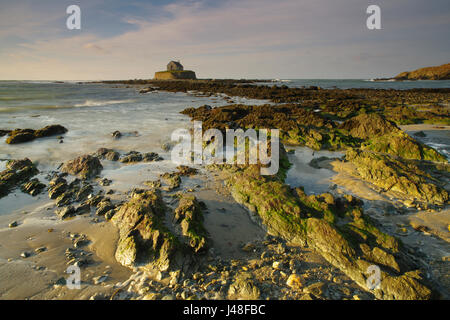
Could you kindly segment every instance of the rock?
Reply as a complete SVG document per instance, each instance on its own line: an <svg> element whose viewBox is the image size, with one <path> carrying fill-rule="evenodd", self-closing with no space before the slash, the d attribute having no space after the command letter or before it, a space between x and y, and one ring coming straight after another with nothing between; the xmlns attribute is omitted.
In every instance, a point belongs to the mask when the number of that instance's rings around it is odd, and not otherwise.
<svg viewBox="0 0 450 320"><path fill-rule="evenodd" d="M305 287L303 291L306 293L309 293L315 295L316 297L320 297L323 296L325 291L326 287L325 283L321 282L317 282L315 283L310 285L306 287Z"/></svg>
<svg viewBox="0 0 450 320"><path fill-rule="evenodd" d="M194 196L183 194L175 211L175 221L181 225L182 235L188 237L188 245L192 248L194 252L205 252L207 249L207 240L208 234L206 230L203 225L203 216L202 212L201 207L197 200Z"/></svg>
<svg viewBox="0 0 450 320"><path fill-rule="evenodd" d="M8 226L9 228L13 228L18 226L18 225L17 221L15 221L11 222Z"/></svg>
<svg viewBox="0 0 450 320"><path fill-rule="evenodd" d="M112 133L112 137L115 139L117 139L121 138L122 135L120 131L115 131Z"/></svg>
<svg viewBox="0 0 450 320"><path fill-rule="evenodd" d="M156 153L152 152L148 153L145 153L142 158L142 161L147 162L160 161L164 160Z"/></svg>
<svg viewBox="0 0 450 320"><path fill-rule="evenodd" d="M109 277L105 275L101 276L95 277L92 279L95 285L96 285L100 284L108 280Z"/></svg>
<svg viewBox="0 0 450 320"><path fill-rule="evenodd" d="M6 169L0 173L0 198L6 196L15 188L19 185L24 183L28 181L31 177L35 175L39 172L34 165L28 158L21 160L9 160L6 165Z"/></svg>
<svg viewBox="0 0 450 320"><path fill-rule="evenodd" d="M38 130L28 129L16 129L10 132L9 131L9 136L5 142L9 144L14 144L26 142L39 138L47 137L60 134L66 133L67 129L60 125L50 125Z"/></svg>
<svg viewBox="0 0 450 320"><path fill-rule="evenodd" d="M364 139L371 138L397 132L400 130L395 123L387 120L382 116L377 114L371 113L373 114L361 114L350 119L344 122L340 127L342 129L348 131L350 135L354 137Z"/></svg>
<svg viewBox="0 0 450 320"><path fill-rule="evenodd" d="M47 249L46 247L38 247L40 248L36 248L35 251L37 253L41 253L48 250Z"/></svg>
<svg viewBox="0 0 450 320"><path fill-rule="evenodd" d="M96 215L105 215L108 211L116 209L115 208L115 207L110 201L106 201L104 200L99 203L97 208Z"/></svg>
<svg viewBox="0 0 450 320"><path fill-rule="evenodd" d="M447 202L449 198L447 191L438 185L439 181L435 179L431 180L429 173L425 172L416 162L398 159L386 154L377 154L367 151L352 150L347 150L346 159L355 165L355 171L349 173L382 188L382 190L394 192L400 197L414 201L416 199L433 204L443 204Z"/></svg>
<svg viewBox="0 0 450 320"><path fill-rule="evenodd" d="M170 191L177 188L181 185L181 181L180 174L176 172L172 172L174 173L165 173L159 176L168 186L166 187L167 191Z"/></svg>
<svg viewBox="0 0 450 320"><path fill-rule="evenodd" d="M105 178L101 180L100 179L99 184L102 186L110 186L110 185L112 182L113 181L106 178Z"/></svg>
<svg viewBox="0 0 450 320"><path fill-rule="evenodd" d="M37 195L46 187L45 184L41 183L37 178L35 178L23 184L22 184L21 188L22 192L24 192L30 194L31 196L35 196Z"/></svg>
<svg viewBox="0 0 450 320"><path fill-rule="evenodd" d="M175 297L172 295L166 295L162 297L161 300L175 300Z"/></svg>
<svg viewBox="0 0 450 320"><path fill-rule="evenodd" d="M140 162L144 159L143 158L142 154L136 151L131 151L127 153L120 157L119 161L123 163L129 163Z"/></svg>
<svg viewBox="0 0 450 320"><path fill-rule="evenodd" d="M94 177L100 173L103 168L98 158L94 156L88 155L84 155L65 163L61 170L63 172L78 176L83 179L89 179Z"/></svg>
<svg viewBox="0 0 450 320"><path fill-rule="evenodd" d="M67 191L68 187L68 186L64 179L64 182L59 182L58 184L52 185L51 186L48 191L50 200L51 199L56 199L62 195Z"/></svg>
<svg viewBox="0 0 450 320"><path fill-rule="evenodd" d="M145 181L143 184L151 188L160 188L161 186L161 181L159 180L155 180L157 181Z"/></svg>
<svg viewBox="0 0 450 320"><path fill-rule="evenodd" d="M303 287L303 281L301 277L296 274L291 274L288 278L286 284L288 286L292 288L293 289L299 289Z"/></svg>
<svg viewBox="0 0 450 320"><path fill-rule="evenodd" d="M30 252L26 251L23 252L19 255L23 258L27 258L32 254Z"/></svg>
<svg viewBox="0 0 450 320"><path fill-rule="evenodd" d="M117 152L111 149L103 148L101 148L97 150L96 154L99 159L104 159L112 161L118 161L120 156L119 152Z"/></svg>
<svg viewBox="0 0 450 320"><path fill-rule="evenodd" d="M252 281L250 273L246 273L242 272L244 273L239 273L236 277L234 282L230 286L228 292L228 299L256 300L260 299L260 291L258 287Z"/></svg>
<svg viewBox="0 0 450 320"><path fill-rule="evenodd" d="M145 295L142 299L143 300L159 300L161 299L161 295L158 293L149 293ZM174 300L172 299L167 299L167 298L164 300Z"/></svg>
<svg viewBox="0 0 450 320"><path fill-rule="evenodd" d="M120 235L115 255L117 261L123 265L131 267L139 263L141 266L146 265L164 271L169 269L172 257L177 249L177 242L176 238L164 225L164 218L165 206L158 191L146 190L140 190L133 193L130 200L122 205L111 220L119 229Z"/></svg>
<svg viewBox="0 0 450 320"><path fill-rule="evenodd" d="M65 219L73 216L77 213L76 212L73 206L69 206L55 211L56 215L58 215L61 219Z"/></svg>
<svg viewBox="0 0 450 320"><path fill-rule="evenodd" d="M413 135L417 137L422 137L420 138L426 137L426 134L422 131L417 131L419 132L415 132Z"/></svg>
<svg viewBox="0 0 450 320"><path fill-rule="evenodd" d="M272 268L277 269L281 269L282 267L282 262L278 261L274 261L272 265Z"/></svg>

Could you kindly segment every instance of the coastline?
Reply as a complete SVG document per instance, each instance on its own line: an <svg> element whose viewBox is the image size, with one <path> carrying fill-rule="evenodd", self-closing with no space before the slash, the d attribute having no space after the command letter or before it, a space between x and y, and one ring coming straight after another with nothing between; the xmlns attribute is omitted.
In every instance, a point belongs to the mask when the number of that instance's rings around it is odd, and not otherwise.
<svg viewBox="0 0 450 320"><path fill-rule="evenodd" d="M155 285L147 291L143 289L147 283L145 272L122 267L113 257L118 238L116 226L93 213L68 220L59 221L51 210L33 210L22 219L17 208L15 215L0 215L2 239L10 239L14 234L17 246L9 247L7 243L0 244L3 274L10 274L11 270L17 268L21 275L30 271L30 262L47 269L33 271L30 284L37 291L30 294L28 288L15 291L8 288L16 285L12 276L3 280L10 287L6 286L1 298L74 298L87 299L93 297L133 299L149 297L151 291L154 297L165 297L180 298L183 291L189 291L188 297L200 298L204 295L209 298L227 297L231 283L240 282L240 270L249 271L253 278L252 283L259 288L258 298L311 298L338 299L358 297L368 299L375 298L372 294L358 285L330 262L326 262L317 249L301 248L280 237L265 236L264 223L247 211L231 197L221 199L222 195L230 192L219 170L218 182L212 182L211 173L203 172L199 176L182 178L182 193L192 193L206 205L204 225L208 231L216 236L216 253L197 258L207 264L198 263L197 268L208 270L208 261L217 268L223 268L222 274L206 276L210 272L202 271L203 282L193 281L195 271L184 275L192 284L168 287L173 274L165 272L154 277ZM353 118L352 112L361 113L358 103L373 97L373 110L396 95L401 95L413 105L419 100L427 99L427 94L448 101L449 88L424 91L393 92L362 89L347 90L310 88L306 89L281 89L256 88L244 85L234 86L227 83L210 84L198 86L196 82L171 83L151 82L161 86L154 94L164 90L172 92L184 92L194 99L202 99L206 96L210 101L221 100L220 105L228 105L230 101L236 102L238 96L249 99L248 106L257 98L263 106L270 98L272 104L295 104L301 96L306 109L312 110L317 106L308 100L324 101L332 97L338 101L350 103L337 111L333 103L321 107L320 116L325 123ZM427 219L430 214L414 208L412 213L398 216L384 215L391 207L406 209L380 192L375 191L369 183L359 178L332 176L329 193L334 182L339 186L334 196L353 194L373 204L364 207L364 212L386 225L387 220L393 227L380 229L395 236L398 228L407 228L408 236L400 236L410 246L424 246L429 259L440 265L430 271L435 273L449 255L449 239L445 232L445 225L449 215L447 207L435 214L437 219ZM72 239L63 236L67 228L73 233L83 233L93 242L85 248L87 252L92 252L95 263L84 270L87 274L85 291L74 293L60 286L48 288L48 284L57 281L63 274L65 261L63 251L72 244ZM122 165L102 160L104 167L102 175L116 182L122 180L122 186L113 186L118 193L110 198L115 202L127 201L129 193L134 187L146 188L141 184L145 180L158 178L157 174L146 175L142 172L155 170L159 174L168 169L160 163ZM414 133L424 131L425 137L416 139L432 146L443 138L450 139L448 126L427 124L399 125L398 127L414 137ZM158 153L167 159L168 155L159 148L163 141L156 142L149 148L145 143L129 145L130 138L126 137L117 142L105 139L111 132L106 132L101 146L127 151L137 145ZM135 276L141 284L119 294L115 293L120 286L116 282L125 282ZM232 242L232 249L227 247L226 235L230 227L221 227L228 222L235 229L230 233L232 238L245 233L241 241ZM33 250L43 245L47 246L49 250L24 259L20 258L20 251ZM302 275L304 284L298 287L286 285L294 270ZM111 266L110 279L99 285L92 285L93 278L104 274L106 265ZM397 105L383 109L382 113L392 120L403 121L395 112ZM443 108L436 114L425 113L431 121L448 118L448 111ZM449 273L439 268L439 275L433 275L432 281L446 283ZM305 152L311 152L316 148L318 140L300 144ZM163 199L169 206L169 212L176 209L177 200L170 200L169 194L164 193ZM201 284L208 281L223 283L211 289L200 290ZM440 291L441 297L448 297L448 287L433 286ZM44 171L55 170L55 163L51 161L44 166ZM260 256L266 251L279 252L269 259ZM368 94L351 105L352 95ZM6 227L11 220L18 220L19 226L11 229ZM271 277L274 284L265 289L264 279ZM319 149L330 149L330 145L325 141L319 145ZM317 272L317 264L326 271L319 271L319 276L305 276ZM81 152L75 151L64 159L66 162ZM404 112L404 116L415 121L415 115ZM330 150L331 153L345 150L342 146ZM249 251L242 250L250 243L254 248ZM280 261L284 267L274 268L274 263ZM340 289L334 288L343 281L345 285ZM55 230L49 234L46 230L51 226ZM323 289L313 291L312 284ZM92 224L93 219L100 219L100 222ZM250 219L243 225L239 224L246 219ZM40 282L33 282L39 278L45 279ZM99 145L88 152L93 153ZM31 241L26 239L36 234ZM307 116L315 119L313 113ZM28 153L24 150L20 157ZM450 143L445 144L446 151ZM43 221L49 224L41 225Z"/></svg>

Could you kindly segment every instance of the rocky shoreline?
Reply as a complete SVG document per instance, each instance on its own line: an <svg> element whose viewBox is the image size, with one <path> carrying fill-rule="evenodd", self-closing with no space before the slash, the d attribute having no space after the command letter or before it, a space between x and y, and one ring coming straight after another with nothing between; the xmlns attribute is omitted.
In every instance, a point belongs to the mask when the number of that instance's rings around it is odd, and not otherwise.
<svg viewBox="0 0 450 320"><path fill-rule="evenodd" d="M259 174L259 165L238 166L216 165L200 169L180 166L174 171L160 174L159 179L143 182L141 187L120 194L107 187L112 182L101 176L105 164L115 163L126 166L138 163L156 163L165 159L154 152L121 152L107 147L71 160L45 176L46 183L34 177L39 173L31 159L10 160L0 175L0 196L6 196L17 188L32 195L38 195L46 190L55 205L52 209L57 218L71 223L79 218L117 230L117 240L112 245L116 262L131 271L129 280L114 284L99 276L91 277L89 286L102 287L100 291L77 298L108 299L448 299L450 295L445 284L449 275L448 269L436 273L437 258L428 256L385 228L365 210L365 201L351 193L334 190L313 196L301 187L291 187L284 182L290 166L285 147L300 146L316 150L340 151L346 154L341 158L319 158L310 163L313 167L331 169L361 182L375 193L387 197L394 208L401 214L409 210L427 210L431 215L448 209L450 185L450 167L445 156L402 130L399 125L415 123L449 123L449 107L450 89L407 90L401 91L392 90L297 88L256 85L250 81L120 81L113 84L138 85L143 95L160 90L198 95L221 96L230 101L235 97L270 100L270 104L255 106L234 104L213 108L209 106L185 109L182 113L203 123L203 129L280 128L280 170L277 175L265 177ZM193 188L186 187L186 180L201 178L212 184L232 207L236 202L248 209L248 215L268 234L240 245L242 258L234 259L216 253L213 237L207 227L208 215L217 208L205 203L200 192L206 188L206 182ZM73 237L73 248L65 252L68 260L89 271L96 263L89 258L89 236L78 235ZM34 130L4 130L11 137L26 135L26 139L15 138L18 143L32 140L37 137L62 134L68 130L59 125L57 130ZM367 287L368 268L374 264L380 267L382 282L374 291ZM58 290L57 297L63 298L65 289L56 282L50 291ZM8 229L21 229L18 221ZM23 252L25 261L32 253ZM425 231L416 223L417 232ZM445 262L449 255L439 258Z"/></svg>

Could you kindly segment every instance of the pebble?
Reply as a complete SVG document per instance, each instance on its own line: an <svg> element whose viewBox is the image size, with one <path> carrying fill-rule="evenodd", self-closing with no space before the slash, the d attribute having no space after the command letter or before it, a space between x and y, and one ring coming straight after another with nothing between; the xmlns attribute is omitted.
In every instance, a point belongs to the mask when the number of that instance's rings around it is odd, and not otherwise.
<svg viewBox="0 0 450 320"><path fill-rule="evenodd" d="M18 226L18 225L17 221L15 221L11 222L8 226L9 228L13 228Z"/></svg>
<svg viewBox="0 0 450 320"><path fill-rule="evenodd" d="M30 252L24 251L26 252L23 252L19 255L24 258L28 258L31 254Z"/></svg>

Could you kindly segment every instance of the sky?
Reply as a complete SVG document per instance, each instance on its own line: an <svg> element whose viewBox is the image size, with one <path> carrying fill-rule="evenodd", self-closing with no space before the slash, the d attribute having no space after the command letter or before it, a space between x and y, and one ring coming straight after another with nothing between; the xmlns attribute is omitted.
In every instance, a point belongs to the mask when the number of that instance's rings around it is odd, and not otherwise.
<svg viewBox="0 0 450 320"><path fill-rule="evenodd" d="M450 0L444 0L236 0L81 0L0 0L0 80L92 80L152 78L156 71L164 70L169 60L180 60L186 69L194 70L199 78L318 79L364 79L393 76L401 72L450 62ZM369 30L366 25L368 5L378 5L381 10L381 30ZM81 30L68 30L66 7L77 4L81 10Z"/></svg>

